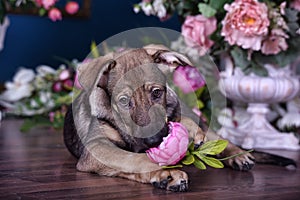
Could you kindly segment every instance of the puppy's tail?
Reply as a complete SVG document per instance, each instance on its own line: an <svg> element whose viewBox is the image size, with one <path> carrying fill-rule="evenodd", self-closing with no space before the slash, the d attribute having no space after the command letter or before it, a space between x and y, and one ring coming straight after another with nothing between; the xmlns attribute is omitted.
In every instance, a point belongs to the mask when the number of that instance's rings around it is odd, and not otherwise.
<svg viewBox="0 0 300 200"><path fill-rule="evenodd" d="M255 158L255 162L261 164L265 164L276 165L285 167L289 169L296 169L297 167L297 163L292 159L281 156L268 153L256 151L251 152L251 153Z"/></svg>

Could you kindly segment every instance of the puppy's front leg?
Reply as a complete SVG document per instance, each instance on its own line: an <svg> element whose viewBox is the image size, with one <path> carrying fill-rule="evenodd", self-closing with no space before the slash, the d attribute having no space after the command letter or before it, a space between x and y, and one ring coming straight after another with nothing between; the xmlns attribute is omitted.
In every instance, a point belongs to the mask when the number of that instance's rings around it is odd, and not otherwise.
<svg viewBox="0 0 300 200"><path fill-rule="evenodd" d="M198 147L204 142L205 138L205 134L201 128L191 119L187 117L182 116L180 122L181 123L186 127L189 133L189 138L193 139L195 146L196 149Z"/></svg>
<svg viewBox="0 0 300 200"><path fill-rule="evenodd" d="M89 150L85 149L77 164L77 168L79 171L90 172L94 172L100 174L98 175L115 176L125 178L139 182L144 183L151 183L155 187L172 191L178 191L180 192L187 191L188 187L188 177L186 173L182 171L178 170L164 170L159 166L151 162L145 153L134 153L123 151L120 149L108 147L100 143ZM108 156L100 157L97 155L103 155L110 152L114 152L115 156ZM107 148L107 151L102 151ZM116 155L118 158L116 162Z"/></svg>
<svg viewBox="0 0 300 200"><path fill-rule="evenodd" d="M178 170L163 170L159 165L152 162L150 160L145 153L135 153L123 150L118 147L109 140L105 135L114 135L114 129L108 125L103 126L94 130L90 133L98 133L90 136L85 142L85 148L77 164L77 169L80 171L97 173L101 175L112 176L116 176L144 183L151 183L156 187L173 191L186 191L188 187L188 177L185 172ZM111 131L110 133L103 133L102 130Z"/></svg>

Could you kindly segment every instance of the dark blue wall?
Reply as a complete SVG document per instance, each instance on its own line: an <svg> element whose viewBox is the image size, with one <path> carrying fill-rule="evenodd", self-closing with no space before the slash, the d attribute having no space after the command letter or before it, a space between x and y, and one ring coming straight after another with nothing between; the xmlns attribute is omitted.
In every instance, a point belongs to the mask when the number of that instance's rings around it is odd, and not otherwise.
<svg viewBox="0 0 300 200"><path fill-rule="evenodd" d="M91 41L94 40L99 43L113 35L129 29L147 26L153 26L169 28L175 30L180 30L180 25L176 17L174 17L162 23L158 18L145 16L143 13L135 14L132 8L133 4L139 2L139 0L111 0L107 1L99 0L92 0L91 19L71 19L66 18L62 21L58 22L53 22L46 18L34 16L18 15L9 15L10 23L5 40L4 48L0 53L0 83L11 79L13 75L19 67L23 67L34 68L40 64L44 64L56 67L62 62L54 58L56 56L71 60L75 58L82 61L89 52Z"/></svg>

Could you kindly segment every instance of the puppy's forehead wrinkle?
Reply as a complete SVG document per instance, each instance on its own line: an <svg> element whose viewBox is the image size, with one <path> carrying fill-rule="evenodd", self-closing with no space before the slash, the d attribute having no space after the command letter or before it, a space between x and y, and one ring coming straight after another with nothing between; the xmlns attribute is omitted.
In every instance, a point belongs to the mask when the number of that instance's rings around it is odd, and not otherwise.
<svg viewBox="0 0 300 200"><path fill-rule="evenodd" d="M134 50L130 50L129 53L123 53L122 56L116 56L115 60L117 64L116 64L115 68L110 71L108 89L112 95L115 90L119 91L129 86L134 90L140 87L145 85L147 83L156 83L161 85L165 85L166 78L158 67L157 64L153 63L153 58L149 55L148 55L146 51L142 49L138 49Z"/></svg>

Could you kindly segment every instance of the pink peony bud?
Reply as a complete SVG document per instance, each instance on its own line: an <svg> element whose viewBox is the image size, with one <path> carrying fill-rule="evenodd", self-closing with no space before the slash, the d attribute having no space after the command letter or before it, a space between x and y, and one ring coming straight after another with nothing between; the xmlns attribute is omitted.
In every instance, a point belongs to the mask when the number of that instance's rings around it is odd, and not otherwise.
<svg viewBox="0 0 300 200"><path fill-rule="evenodd" d="M72 90L73 88L74 82L70 79L68 79L64 81L63 84L63 88L67 90Z"/></svg>
<svg viewBox="0 0 300 200"><path fill-rule="evenodd" d="M62 90L62 83L60 82L55 82L52 86L52 90L55 92L61 92Z"/></svg>
<svg viewBox="0 0 300 200"><path fill-rule="evenodd" d="M79 8L79 4L77 2L73 1L69 1L66 5L65 8L66 12L71 15L72 15L78 12Z"/></svg>
<svg viewBox="0 0 300 200"><path fill-rule="evenodd" d="M182 159L185 157L188 147L189 142L188 133L187 129L181 124L176 122L169 122L169 132L168 136L163 138L163 142L157 147L151 148L150 149L146 151L147 156L154 162L159 164L161 166L173 165L177 163Z"/></svg>
<svg viewBox="0 0 300 200"><path fill-rule="evenodd" d="M54 21L62 20L62 15L60 10L56 8L52 8L48 13L48 17L53 21L56 22Z"/></svg>
<svg viewBox="0 0 300 200"><path fill-rule="evenodd" d="M190 66L179 66L175 71L173 77L174 84L180 88L183 92L184 93L189 93L194 91L204 86L205 84L205 80L197 69L197 68Z"/></svg>
<svg viewBox="0 0 300 200"><path fill-rule="evenodd" d="M65 69L66 70L62 70L59 75L59 80L63 80L62 81L67 79L70 78L71 75L69 70Z"/></svg>
<svg viewBox="0 0 300 200"><path fill-rule="evenodd" d="M55 112L50 112L49 114L49 118L50 122L52 122L53 124L55 116Z"/></svg>

